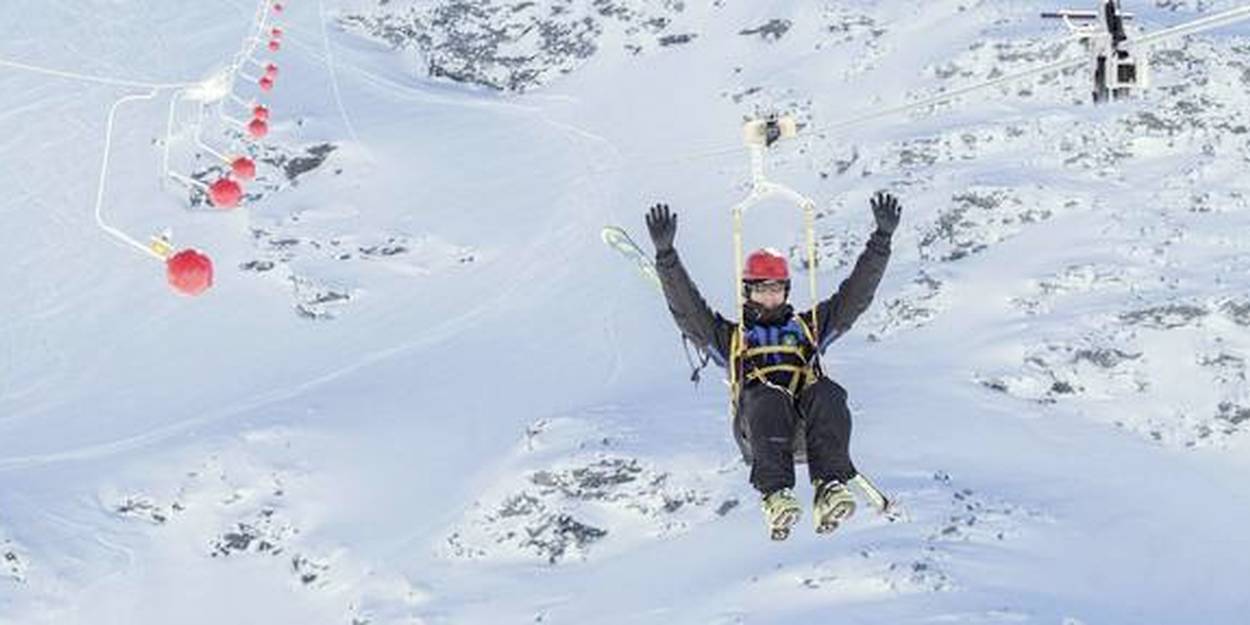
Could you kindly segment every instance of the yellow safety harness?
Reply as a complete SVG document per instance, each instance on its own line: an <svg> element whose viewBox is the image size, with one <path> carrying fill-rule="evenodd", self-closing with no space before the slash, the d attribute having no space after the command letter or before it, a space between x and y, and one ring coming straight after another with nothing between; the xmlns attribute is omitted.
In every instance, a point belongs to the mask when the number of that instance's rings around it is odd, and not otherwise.
<svg viewBox="0 0 1250 625"><path fill-rule="evenodd" d="M766 345L751 347L745 339L742 323L735 328L730 344L730 371L731 403L736 406L741 388L746 382L757 381L785 391L791 395L795 395L801 387L814 382L820 376L818 353L819 345L811 328L801 315L795 315L794 319L799 325L808 341L807 345ZM758 356L775 355L793 355L804 364L784 363L752 368L746 372L746 363ZM790 373L790 383L784 387L773 383L768 377L775 373Z"/></svg>

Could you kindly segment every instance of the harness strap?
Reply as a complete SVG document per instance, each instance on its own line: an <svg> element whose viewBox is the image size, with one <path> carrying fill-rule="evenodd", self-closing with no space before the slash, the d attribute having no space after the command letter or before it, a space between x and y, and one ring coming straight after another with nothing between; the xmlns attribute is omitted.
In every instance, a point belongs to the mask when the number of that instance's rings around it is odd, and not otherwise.
<svg viewBox="0 0 1250 625"><path fill-rule="evenodd" d="M789 392L793 397L797 392L801 381L807 384L813 383L817 380L819 346L813 331L800 314L794 317L811 347L811 352L805 356L803 346L781 345L769 345L747 348L740 328L736 330L731 338L731 357L733 361L731 368L731 396L736 399L744 381L757 381L774 386L768 378L770 374L783 372L792 374L788 387L776 387ZM782 364L753 368L744 375L739 368L744 366L747 359L758 356L770 354L782 354L793 355L804 361L802 365Z"/></svg>
<svg viewBox="0 0 1250 625"><path fill-rule="evenodd" d="M795 315L795 318L809 341L813 347L814 353L819 352L819 345L816 340L814 332L801 315Z"/></svg>
<svg viewBox="0 0 1250 625"><path fill-rule="evenodd" d="M787 372L791 373L791 378L789 384L783 389L793 396L798 391L799 381L804 379L810 375L810 367L794 365L773 365L767 367L754 369L747 374L747 379L752 380L757 380L771 386L776 386L767 378L771 374L781 372Z"/></svg>
<svg viewBox="0 0 1250 625"><path fill-rule="evenodd" d="M808 361L807 374L807 383L814 383L817 378L817 370L819 366L820 345L812 329L804 319L802 315L795 315L795 318L812 346L812 354ZM812 308L813 320L816 320L816 309Z"/></svg>
<svg viewBox="0 0 1250 625"><path fill-rule="evenodd" d="M789 354L802 357L803 353L802 347L785 345L779 345L775 346L763 346L746 349L741 353L741 357L748 358L760 355L773 354Z"/></svg>
<svg viewBox="0 0 1250 625"><path fill-rule="evenodd" d="M696 385L700 382L702 372L708 365L712 358L710 351L702 349L697 346L695 348L699 356L697 365L690 352L692 342L689 337L684 334L682 335L683 347L688 363L691 368L691 374L690 381Z"/></svg>
<svg viewBox="0 0 1250 625"><path fill-rule="evenodd" d="M803 373L808 367L799 365L781 364L752 369L746 376L747 379L761 379L767 377L770 373L783 372Z"/></svg>
<svg viewBox="0 0 1250 625"><path fill-rule="evenodd" d="M741 381L741 373L742 359L738 357L742 342L742 327L740 325L735 328L730 340L730 362L728 367L730 376L730 392L731 414L736 414L737 402L739 396Z"/></svg>

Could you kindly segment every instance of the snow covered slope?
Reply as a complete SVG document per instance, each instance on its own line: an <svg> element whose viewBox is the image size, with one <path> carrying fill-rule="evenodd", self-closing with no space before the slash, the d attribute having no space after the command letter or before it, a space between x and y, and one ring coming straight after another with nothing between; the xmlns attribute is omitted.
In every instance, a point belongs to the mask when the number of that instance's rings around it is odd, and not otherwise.
<svg viewBox="0 0 1250 625"><path fill-rule="evenodd" d="M93 218L109 106L139 88L40 73L15 63L140 83L198 81L224 65L238 48L257 6L249 0L53 3L11 0L0 5L0 399L0 623L743 623L814 622L1241 623L1247 610L1250 414L1250 216L1244 170L1250 160L1250 26L1232 27L1169 45L1153 54L1156 88L1131 101L1093 108L1084 72L1051 75L833 134L818 130L849 118L1075 53L1058 25L1037 18L1052 2L681 0L289 0L271 133L259 145L258 195L236 212L213 211L159 177L169 92L119 111L103 210L114 225L142 236L171 228L177 243L209 251L218 269L214 289L193 300L170 293L160 265L107 237ZM901 501L907 515L894 523L864 511L832 537L816 537L807 523L787 543L771 543L727 427L724 389L713 372L692 388L677 332L653 289L597 239L602 224L620 223L645 244L642 210L664 200L682 215L676 244L711 304L729 314L734 288L728 207L745 193L748 161L738 142L743 119L772 111L795 113L810 131L770 153L770 173L818 199L822 290L835 288L872 229L867 197L890 188L905 204L889 270L871 310L827 354L827 368L851 392L857 465ZM748 243L801 251L797 214L778 204L748 216ZM1147 31L1236 6L1234 1L1126 1ZM182 143L191 171L212 171Z"/></svg>

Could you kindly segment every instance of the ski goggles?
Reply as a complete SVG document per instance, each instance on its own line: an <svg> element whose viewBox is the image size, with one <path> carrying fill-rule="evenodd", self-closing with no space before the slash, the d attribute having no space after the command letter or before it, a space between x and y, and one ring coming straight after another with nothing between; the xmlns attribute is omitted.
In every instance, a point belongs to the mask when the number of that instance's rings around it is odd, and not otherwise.
<svg viewBox="0 0 1250 625"><path fill-rule="evenodd" d="M785 294L789 288L789 282L782 280L765 280L765 281L745 283L746 288L749 293L772 294Z"/></svg>

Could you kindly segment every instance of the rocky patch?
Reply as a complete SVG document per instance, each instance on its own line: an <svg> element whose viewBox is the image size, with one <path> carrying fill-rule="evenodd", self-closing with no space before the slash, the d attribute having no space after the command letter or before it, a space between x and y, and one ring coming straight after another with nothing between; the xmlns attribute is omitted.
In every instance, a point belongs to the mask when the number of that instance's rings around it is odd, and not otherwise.
<svg viewBox="0 0 1250 625"><path fill-rule="evenodd" d="M277 556L286 552L286 545L299 531L289 520L285 520L272 508L263 508L246 520L236 521L211 541L210 552L211 557L227 557L233 554L250 553ZM297 560L304 556L296 556Z"/></svg>
<svg viewBox="0 0 1250 625"><path fill-rule="evenodd" d="M257 177L244 185L245 191L243 202L254 203L290 187L298 186L300 179L325 166L327 160L339 147L333 143L324 143L308 146L296 152L279 145L255 143L242 140L242 136L233 131L229 135L235 142L248 145L246 155L253 159L257 165ZM215 163L196 169L189 177L206 185L228 175L228 165ZM210 205L207 194L202 188L195 186L189 189L189 205L193 208L202 207L213 210ZM197 154L197 160L217 160L206 154Z"/></svg>
<svg viewBox="0 0 1250 625"><path fill-rule="evenodd" d="M450 244L429 236L414 236L398 233L354 234L328 234L317 228L305 227L300 213L293 213L283 218L252 226L252 237L257 249L257 257L239 264L240 271L278 277L291 289L296 314L308 320L331 320L344 312L349 304L362 296L362 289L338 279L319 278L319 268L343 263L360 264L363 268L380 269L408 276L418 277L473 264L478 256L472 248Z"/></svg>
<svg viewBox="0 0 1250 625"><path fill-rule="evenodd" d="M739 34L745 36L757 36L767 42L780 40L793 26L793 22L785 19L773 19L759 26L740 30Z"/></svg>
<svg viewBox="0 0 1250 625"><path fill-rule="evenodd" d="M880 341L898 332L918 328L928 324L950 306L944 292L944 282L925 271L921 270L910 283L903 288L902 292L887 300L872 317L870 322L872 329L868 336L869 340Z"/></svg>
<svg viewBox="0 0 1250 625"><path fill-rule="evenodd" d="M711 515L724 516L737 506L736 500L714 502L709 492L684 484L673 474L636 458L602 454L563 466L529 472L524 481L498 500L479 503L472 518L447 538L446 553L451 557L472 559L508 555L539 559L554 565L570 558L587 559L592 547L613 537L615 520L628 525L642 522L655 537L688 530L692 516L704 521Z"/></svg>
<svg viewBox="0 0 1250 625"><path fill-rule="evenodd" d="M1038 509L1017 504L958 485L949 474L938 470L928 479L896 494L906 508L908 520L904 523L875 528L884 538L867 540L835 558L809 564L781 567L776 573L752 578L749 586L772 596L803 596L813 592L832 600L954 591L961 588L949 565L959 558L960 545L972 544L989 547L1006 545L1039 524L1052 522L1050 518ZM865 521L857 521L841 531L850 532ZM844 540L855 540L850 534Z"/></svg>
<svg viewBox="0 0 1250 625"><path fill-rule="evenodd" d="M951 196L951 204L939 212L937 219L922 230L919 243L920 258L924 261L952 262L980 252L992 246L1013 237L1029 224L1049 220L1059 213L1075 210L1083 204L1077 199L1058 200L1047 197L1038 189L1024 189L985 187L973 187Z"/></svg>
<svg viewBox="0 0 1250 625"><path fill-rule="evenodd" d="M274 575L286 576L292 587L321 595L320 600L339 601L343 605L341 623L356 625L413 621L429 595L403 577L379 571L355 559L345 547L318 544L309 527L309 521L300 514L293 498L310 498L311 478L289 454L303 440L284 429L248 432L246 445L219 449L170 478L157 478L154 472L150 483L121 490L111 489L100 494L101 503L115 516L151 530L152 540L186 542L195 547L212 566L228 566L238 559L259 559L270 563ZM0 558L6 551L0 541Z"/></svg>
<svg viewBox="0 0 1250 625"><path fill-rule="evenodd" d="M1218 445L1244 430L1250 394L1243 351L1250 335L1238 321L1241 309L1238 298L1168 301L1137 306L1116 314L1093 317L1079 325L1090 325L1097 319L1101 326L1066 339L1054 339L1026 351L1022 369L1014 373L976 377L985 388L1043 404L1069 403L1090 415L1170 446L1190 447Z"/></svg>
<svg viewBox="0 0 1250 625"><path fill-rule="evenodd" d="M541 420L527 429L518 461L528 466L516 478L503 480L482 496L448 534L439 550L447 558L471 560L538 560L552 565L591 558L596 551L619 551L639 542L687 532L693 527L733 513L740 505L737 497L720 492L714 470L689 472L666 469L661 461L627 453L614 438L579 422Z"/></svg>
<svg viewBox="0 0 1250 625"><path fill-rule="evenodd" d="M21 553L17 545L11 540L0 535L0 571L3 575L3 578L16 583L26 583L28 567L26 560Z"/></svg>
<svg viewBox="0 0 1250 625"><path fill-rule="evenodd" d="M563 75L575 71L599 52L604 34L610 30L622 33L626 52L638 54L651 47L660 48L692 43L698 33L672 32L674 19L685 11L684 0L594 0L585 3L566 0L538 3L526 0L441 0L400 7L398 3L382 3L372 11L340 15L339 22L345 29L371 39L382 41L397 50L411 50L421 54L430 77L496 90L519 93L538 89Z"/></svg>
<svg viewBox="0 0 1250 625"><path fill-rule="evenodd" d="M1069 265L1054 275L1030 282L1030 294L1011 299L1011 304L1027 315L1034 316L1051 312L1057 301L1065 296L1111 290L1118 291L1127 291L1133 283L1141 280L1138 272L1121 265L1097 264L1086 263Z"/></svg>
<svg viewBox="0 0 1250 625"><path fill-rule="evenodd" d="M889 51L882 41L889 29L872 14L838 4L830 5L823 9L821 19L823 30L827 34L827 38L816 43L815 50L832 47L844 52L848 61L840 76L844 81L874 70Z"/></svg>
<svg viewBox="0 0 1250 625"><path fill-rule="evenodd" d="M164 492L145 489L135 489L129 492L104 492L101 497L112 513L125 520L163 528L182 527L217 527L213 534L202 538L204 557L219 559L247 556L287 557L297 561L320 562L321 558L306 553L299 543L301 527L287 512L293 485L298 489L303 477L290 471L271 469L259 458L242 454L236 449L213 454L181 473L182 479L164 484ZM301 564L298 574L309 571L309 564Z"/></svg>
<svg viewBox="0 0 1250 625"><path fill-rule="evenodd" d="M1071 342L1059 341L1046 343L1029 350L1024 359L1024 369L1021 373L979 379L986 388L1044 404L1054 403L1069 396L1090 396L1104 399L1127 393L1145 393L1150 387L1150 381L1142 366L1143 352L1133 343L1131 334L1124 332L1089 333Z"/></svg>

